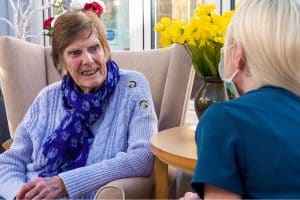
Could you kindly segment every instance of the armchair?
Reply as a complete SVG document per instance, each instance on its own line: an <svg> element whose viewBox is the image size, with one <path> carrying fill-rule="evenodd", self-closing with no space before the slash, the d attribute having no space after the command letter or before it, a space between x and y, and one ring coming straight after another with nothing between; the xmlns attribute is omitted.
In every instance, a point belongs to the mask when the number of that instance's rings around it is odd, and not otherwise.
<svg viewBox="0 0 300 200"><path fill-rule="evenodd" d="M177 126L182 125L185 115L185 111L190 96L192 83L194 74L191 59L183 46L174 44L171 48L140 51L112 51L112 57L123 69L131 69L139 71L145 75L149 82L153 98L155 109L158 119L158 130L161 130ZM8 36L2 36L0 39L0 76L10 132L12 137L15 130L35 97L42 88L53 82L60 80L60 77L52 62L50 55L50 48L36 45ZM119 199L124 198L128 199L133 198L153 198L153 176L150 177L142 177L128 178L114 181L100 188L95 198L104 199L110 198ZM175 178L174 173L171 177Z"/></svg>

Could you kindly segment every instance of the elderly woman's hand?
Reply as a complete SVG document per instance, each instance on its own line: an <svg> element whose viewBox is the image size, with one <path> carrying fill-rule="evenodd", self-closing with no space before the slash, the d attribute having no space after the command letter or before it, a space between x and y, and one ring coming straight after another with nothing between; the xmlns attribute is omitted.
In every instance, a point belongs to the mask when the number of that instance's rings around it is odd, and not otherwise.
<svg viewBox="0 0 300 200"><path fill-rule="evenodd" d="M190 192L186 192L188 193L185 193L184 197L180 198L180 200L201 200L201 199L198 195L197 193Z"/></svg>
<svg viewBox="0 0 300 200"><path fill-rule="evenodd" d="M16 199L55 199L59 197L67 195L67 191L66 190L64 184L62 180L59 176L53 176L55 177L43 178L37 178L32 181L33 182L27 183L25 184L18 193L16 197Z"/></svg>

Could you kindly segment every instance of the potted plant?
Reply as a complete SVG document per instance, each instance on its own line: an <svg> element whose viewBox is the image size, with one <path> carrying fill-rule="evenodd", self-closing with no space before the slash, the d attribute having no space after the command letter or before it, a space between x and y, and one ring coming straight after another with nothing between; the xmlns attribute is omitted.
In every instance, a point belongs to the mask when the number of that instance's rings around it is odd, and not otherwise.
<svg viewBox="0 0 300 200"><path fill-rule="evenodd" d="M182 22L181 20L164 17L155 26L155 31L159 33L160 39L159 41L161 46L166 47L174 43L176 43L184 45L192 59L193 66L197 75L204 80L204 84L200 89L195 99L195 110L199 119L205 109L214 102L219 101L224 101L225 99L224 87L218 73L218 65L220 61L221 49L224 43L224 40L226 29L233 15L233 11L228 11L221 15L215 12L216 6L212 4L205 5L203 4L198 4L197 8L193 11L193 15L188 22Z"/></svg>

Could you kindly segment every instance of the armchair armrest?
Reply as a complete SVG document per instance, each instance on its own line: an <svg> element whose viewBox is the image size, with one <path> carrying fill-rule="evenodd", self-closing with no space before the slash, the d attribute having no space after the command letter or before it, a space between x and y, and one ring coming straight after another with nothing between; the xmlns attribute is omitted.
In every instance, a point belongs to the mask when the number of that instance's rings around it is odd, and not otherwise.
<svg viewBox="0 0 300 200"><path fill-rule="evenodd" d="M125 193L123 189L119 187L115 186L106 185L106 186L101 187L97 192L94 198L95 200L99 199L120 199L125 200Z"/></svg>
<svg viewBox="0 0 300 200"><path fill-rule="evenodd" d="M152 199L153 197L153 193L154 177L153 175L149 177L140 177L126 178L113 181L100 188L96 194L94 198L95 199Z"/></svg>

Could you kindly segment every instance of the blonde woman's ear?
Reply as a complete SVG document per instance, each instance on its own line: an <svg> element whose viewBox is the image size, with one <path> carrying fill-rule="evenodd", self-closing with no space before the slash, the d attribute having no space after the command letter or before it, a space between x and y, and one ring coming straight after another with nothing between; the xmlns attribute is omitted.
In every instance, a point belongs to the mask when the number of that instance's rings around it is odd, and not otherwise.
<svg viewBox="0 0 300 200"><path fill-rule="evenodd" d="M246 64L246 58L244 49L241 43L237 43L236 46L236 53L234 63L235 61L234 66L236 66L239 70L243 70L243 68L247 67Z"/></svg>

